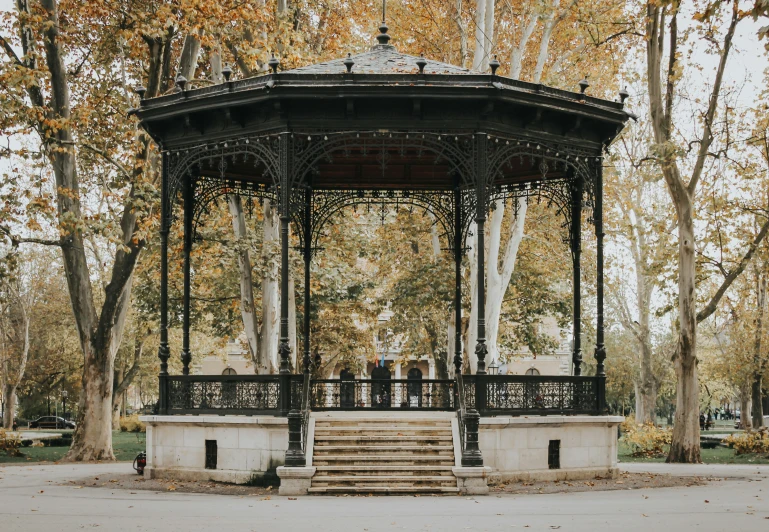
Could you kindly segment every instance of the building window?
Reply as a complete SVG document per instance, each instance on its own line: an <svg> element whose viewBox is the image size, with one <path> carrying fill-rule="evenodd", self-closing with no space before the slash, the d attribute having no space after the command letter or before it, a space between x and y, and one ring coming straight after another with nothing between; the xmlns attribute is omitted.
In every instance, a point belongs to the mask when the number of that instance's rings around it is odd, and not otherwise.
<svg viewBox="0 0 769 532"><path fill-rule="evenodd" d="M237 371L230 367L227 367L222 373L222 375L237 375Z"/></svg>
<svg viewBox="0 0 769 532"><path fill-rule="evenodd" d="M540 373L538 369L532 367L525 372L525 375L529 375L536 376L540 375Z"/></svg>

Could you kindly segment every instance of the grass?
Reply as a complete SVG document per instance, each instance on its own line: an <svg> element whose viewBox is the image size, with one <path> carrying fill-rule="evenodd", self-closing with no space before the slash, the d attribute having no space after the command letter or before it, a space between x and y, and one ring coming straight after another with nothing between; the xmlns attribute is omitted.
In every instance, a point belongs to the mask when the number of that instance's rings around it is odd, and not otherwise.
<svg viewBox="0 0 769 532"><path fill-rule="evenodd" d="M59 461L65 455L69 448L68 446L47 446L43 447L22 447L21 452L25 455L20 457L11 457L0 452L0 463L54 462ZM113 449L115 456L118 461L132 461L139 452L145 451L145 433L133 433L113 431ZM65 435L73 431L59 430L55 432L60 432Z"/></svg>
<svg viewBox="0 0 769 532"><path fill-rule="evenodd" d="M769 455L751 454L737 455L733 449L718 446L712 449L701 448L701 456L703 463L710 464L745 464L749 465L758 464L769 464ZM654 457L633 457L628 446L621 439L618 448L618 458L620 462L624 462L649 463L656 462L660 463L665 461L666 456Z"/></svg>

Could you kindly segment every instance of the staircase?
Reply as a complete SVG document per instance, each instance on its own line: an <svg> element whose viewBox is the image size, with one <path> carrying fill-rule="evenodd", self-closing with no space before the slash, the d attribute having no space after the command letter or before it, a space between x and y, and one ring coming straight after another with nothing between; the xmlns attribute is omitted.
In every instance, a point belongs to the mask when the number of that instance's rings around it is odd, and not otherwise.
<svg viewBox="0 0 769 532"><path fill-rule="evenodd" d="M455 461L451 417L450 413L394 413L390 412L358 414L358 413L319 414L315 419L312 466L317 468L309 492L319 494L336 494L340 493L415 494L458 493L457 481L452 471Z"/></svg>

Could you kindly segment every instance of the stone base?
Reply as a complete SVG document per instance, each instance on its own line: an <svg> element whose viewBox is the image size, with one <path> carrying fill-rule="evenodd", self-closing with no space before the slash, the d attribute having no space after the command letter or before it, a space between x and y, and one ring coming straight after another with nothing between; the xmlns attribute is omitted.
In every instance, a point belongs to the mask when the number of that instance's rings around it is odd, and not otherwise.
<svg viewBox="0 0 769 532"><path fill-rule="evenodd" d="M145 467L144 474L144 479L161 479L173 481L207 481L222 482L238 484L244 484L255 481L253 480L260 477L265 474L254 471L219 470L192 468L167 468Z"/></svg>
<svg viewBox="0 0 769 532"><path fill-rule="evenodd" d="M488 495L489 491L488 482L489 475L493 472L490 467L453 467L452 471L457 480L457 484L460 494L475 495Z"/></svg>
<svg viewBox="0 0 769 532"><path fill-rule="evenodd" d="M143 416L139 418L147 425L146 440L147 465L144 478L159 478L171 480L217 481L242 484L263 476L285 463L285 452L288 447L288 427L286 418L262 416L215 416L211 415L185 416ZM216 441L216 468L206 468L206 440Z"/></svg>
<svg viewBox="0 0 769 532"><path fill-rule="evenodd" d="M282 466L277 468L277 474L280 480L279 494L284 496L299 495L306 495L311 485L311 480L316 471L316 467L288 467Z"/></svg>
<svg viewBox="0 0 769 532"><path fill-rule="evenodd" d="M584 468L562 469L509 472L502 473L498 471L493 471L490 475L488 481L489 485L495 485L504 482L517 482L524 481L528 482L549 481L591 480L597 477L615 479L618 475L620 469L616 468Z"/></svg>
<svg viewBox="0 0 769 532"><path fill-rule="evenodd" d="M620 416L525 416L517 417L501 416L490 418L481 418L479 429L479 446L483 455L484 465L492 468L491 483L503 481L542 481L591 479L596 477L613 478L617 473L617 426L625 419ZM548 452L552 440L558 441L558 461L554 465L550 463Z"/></svg>

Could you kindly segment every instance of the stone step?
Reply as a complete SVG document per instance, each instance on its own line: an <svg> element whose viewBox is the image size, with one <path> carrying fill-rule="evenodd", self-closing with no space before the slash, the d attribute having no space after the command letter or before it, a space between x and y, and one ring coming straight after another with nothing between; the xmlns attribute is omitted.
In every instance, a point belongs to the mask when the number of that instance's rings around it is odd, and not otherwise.
<svg viewBox="0 0 769 532"><path fill-rule="evenodd" d="M402 475L406 472L416 473L425 473L434 474L439 472L452 474L453 465L416 465L404 466L389 464L386 465L380 464L374 465L322 465L316 466L317 472L326 473L335 473L333 472L348 473L361 472L365 473L380 472L388 474Z"/></svg>
<svg viewBox="0 0 769 532"><path fill-rule="evenodd" d="M353 425L433 425L440 426L451 425L451 419L393 419L389 418L377 419L320 419L315 418L315 423L326 426Z"/></svg>
<svg viewBox="0 0 769 532"><path fill-rule="evenodd" d="M315 430L317 435L348 435L352 433L367 435L400 434L405 435L446 435L451 434L451 427L432 427L416 426L410 427L398 426L378 427L374 426L368 427L349 426L333 427L320 427L316 425Z"/></svg>
<svg viewBox="0 0 769 532"><path fill-rule="evenodd" d="M312 487L308 489L309 493L354 493L358 494L365 493L390 494L433 493L457 494L460 490L456 487L415 486L409 487L393 487L377 486L361 485L359 486L323 487Z"/></svg>
<svg viewBox="0 0 769 532"><path fill-rule="evenodd" d="M401 453L429 453L433 454L438 453L453 453L453 446L439 445L325 445L314 447L314 455L320 456L319 450L324 453L335 452L340 452L342 453L371 451L382 452L384 451Z"/></svg>
<svg viewBox="0 0 769 532"><path fill-rule="evenodd" d="M455 479L454 475L450 468L444 470L436 467L419 471L412 471L408 466L404 466L397 469L383 470L372 469L376 466L372 466L359 469L351 469L347 467L341 467L335 470L331 470L317 471L313 479L326 478L332 478L352 476L361 477L371 476L374 477L387 477L391 476L402 477L408 477L414 479L419 479L429 477L439 477Z"/></svg>
<svg viewBox="0 0 769 532"><path fill-rule="evenodd" d="M328 494L379 494L458 493L457 482L452 470L455 465L451 413L441 413L434 416L424 414L410 416L390 411L366 415L338 415L330 414L315 416L313 467L317 468L309 493Z"/></svg>
<svg viewBox="0 0 769 532"><path fill-rule="evenodd" d="M393 411L370 413L358 413L344 416L342 412L329 413L313 412L313 418L318 422L375 422L388 423L392 422L403 423L428 422L449 422L456 417L456 413L452 412L437 412L429 414L425 413L403 412L397 411Z"/></svg>
<svg viewBox="0 0 769 532"><path fill-rule="evenodd" d="M428 465L454 466L454 458L451 456L413 456L406 455L398 456L382 456L335 456L313 457L313 466L326 466L345 465L366 466L389 465L404 467L409 467L419 465Z"/></svg>
<svg viewBox="0 0 769 532"><path fill-rule="evenodd" d="M389 442L393 441L394 436L391 435L386 436L380 435L365 436L357 435L347 435L343 436L327 434L321 435L316 434L315 441L315 446L324 445L324 442L339 441L345 442L350 441L374 442L379 441L385 441ZM395 436L398 441L453 441L453 436L449 434L433 435L400 436Z"/></svg>
<svg viewBox="0 0 769 532"><path fill-rule="evenodd" d="M425 476L421 477L405 476L364 476L360 475L356 476L316 476L312 480L312 486L318 487L329 486L360 486L363 484L370 486L408 487L429 485L432 486L445 486L452 487L456 486L456 478L452 476Z"/></svg>
<svg viewBox="0 0 769 532"><path fill-rule="evenodd" d="M314 417L316 423L331 424L346 424L362 423L393 424L444 424L453 422L451 417L421 417L403 416L399 417L391 416L384 416L382 417Z"/></svg>

